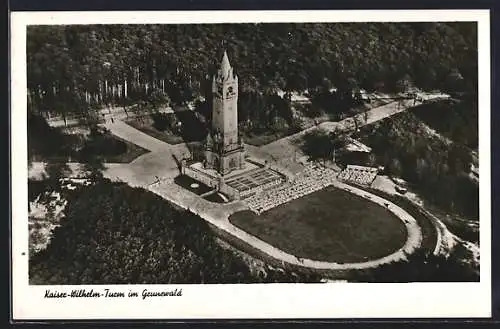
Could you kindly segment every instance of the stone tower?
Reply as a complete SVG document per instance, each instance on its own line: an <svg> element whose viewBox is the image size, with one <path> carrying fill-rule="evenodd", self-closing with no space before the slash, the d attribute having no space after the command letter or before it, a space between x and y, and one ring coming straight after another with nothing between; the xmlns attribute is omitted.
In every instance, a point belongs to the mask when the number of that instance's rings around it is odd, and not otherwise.
<svg viewBox="0 0 500 329"><path fill-rule="evenodd" d="M238 134L238 79L231 66L226 52L224 52L221 64L218 72L214 75L212 85L213 98L212 107L212 121L211 130L207 137L205 148L205 160L204 164L205 168L215 169L222 175L226 174L235 169L242 169L245 163L244 154L244 146L242 141Z"/></svg>

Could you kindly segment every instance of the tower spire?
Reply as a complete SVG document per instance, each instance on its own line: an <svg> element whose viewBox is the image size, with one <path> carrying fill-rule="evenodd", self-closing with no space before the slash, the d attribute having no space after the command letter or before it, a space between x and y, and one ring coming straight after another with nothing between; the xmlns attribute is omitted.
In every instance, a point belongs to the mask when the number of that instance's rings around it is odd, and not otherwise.
<svg viewBox="0 0 500 329"><path fill-rule="evenodd" d="M235 169L241 169L245 166L244 145L238 137L238 78L230 64L227 52L223 49L223 56L218 69L212 80L212 121L211 138L207 138L205 153L206 160L205 167L215 169L221 175L228 173Z"/></svg>
<svg viewBox="0 0 500 329"><path fill-rule="evenodd" d="M231 68L231 67L226 50L224 50L224 52L222 60L220 69L223 75L225 76L229 75L229 71Z"/></svg>

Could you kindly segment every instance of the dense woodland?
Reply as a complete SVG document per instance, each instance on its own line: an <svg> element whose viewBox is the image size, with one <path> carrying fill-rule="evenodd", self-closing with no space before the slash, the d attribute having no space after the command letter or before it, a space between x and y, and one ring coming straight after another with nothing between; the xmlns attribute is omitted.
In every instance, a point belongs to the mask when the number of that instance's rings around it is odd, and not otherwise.
<svg viewBox="0 0 500 329"><path fill-rule="evenodd" d="M456 143L463 145L477 151L478 145L478 123L477 96L472 95L461 99L461 101L452 100L425 104L412 108L411 112L415 114L418 118L442 135Z"/></svg>
<svg viewBox="0 0 500 329"><path fill-rule="evenodd" d="M223 48L227 49L231 62L240 78L240 116L242 121L275 123L277 119L289 120L289 111L270 97L279 88L286 91L303 91L307 89L313 94L334 87L349 96L353 88L361 87L370 90L398 91L399 86L410 83L425 90L436 89L475 92L477 85L477 52L476 25L472 23L344 23L340 24L287 24L141 25L32 26L27 30L28 95L30 108L35 111L60 113L64 116L75 114L87 114L89 109L108 104L124 105L146 102L156 106L160 103L181 104L198 96L210 96L211 77L219 64Z"/></svg>
<svg viewBox="0 0 500 329"><path fill-rule="evenodd" d="M28 105L31 113L28 122L29 156L76 158L87 163L91 171L96 174L103 155L112 156L128 146L110 138L107 132L95 130L84 140L77 136L70 136L48 126L41 116L48 113L69 116L95 117L94 109L104 106L137 106L138 110L195 101L197 112L210 119L210 103L202 100L211 98L211 77L219 65L223 49L227 49L230 60L240 78L239 119L244 131L260 132L278 130L295 131L299 129L287 100L276 95L277 90L303 92L307 89L313 101L311 116L323 111L337 114L356 104L351 91L358 88L398 93L411 84L423 90L437 89L461 95L477 95L477 29L474 23L444 23L244 24L192 25L100 25L78 26L29 26L27 34ZM219 245L205 222L193 214L178 210L154 194L120 184L102 182L70 196L62 225L55 232L49 247L30 260L30 281L37 284L134 283L213 283L318 281L319 277L275 273L266 279L256 276L243 261ZM373 162L385 165L392 174L400 175L420 188L423 196L444 209L477 218L478 197L477 188L467 177L471 148L477 147L477 127L467 123L477 121L477 101L464 101L453 105L426 105L414 111L415 115L407 114L362 129L359 136L375 150ZM178 129L186 141L198 140L203 134L198 121L194 130L187 123L192 118L158 116L153 119L157 129ZM333 148L343 141L336 136L321 136L320 142L311 134L306 139L306 150L317 158L331 158ZM416 116L457 143L450 146L421 132ZM58 177L65 168L49 163L49 171ZM381 281L382 271L361 279ZM47 188L39 184L36 190L30 186L31 198L36 197L36 191ZM438 120L444 112L449 113L448 120ZM177 119L184 123L180 129L176 124ZM58 181L52 178L51 183L55 189ZM186 136L191 131L201 136ZM334 86L338 93L329 92Z"/></svg>
<svg viewBox="0 0 500 329"><path fill-rule="evenodd" d="M426 200L438 206L444 210L453 212L474 219L479 219L479 186L469 178L470 165L473 161L471 150L462 144L456 143L449 144L441 138L429 134L415 116L411 113L407 112L392 117L376 124L363 127L359 135L362 141L371 147L375 156L375 162L385 166L389 174L406 179L422 196Z"/></svg>
<svg viewBox="0 0 500 329"><path fill-rule="evenodd" d="M269 270L265 278L253 273L246 264L231 251L221 247L205 221L190 212L178 210L158 196L142 189L132 188L122 183L112 183L101 179L97 185L65 195L69 200L61 226L55 229L52 239L47 249L36 254L30 261L30 279L32 284L91 284L164 283L244 283L289 282L318 282L321 277L311 274L300 274L288 272L274 272Z"/></svg>
<svg viewBox="0 0 500 329"><path fill-rule="evenodd" d="M124 141L111 134L107 129L92 125L88 133L85 137L83 134L69 134L65 133L59 128L49 126L46 120L41 116L30 112L27 119L28 145L28 162L35 161L66 162L80 162L84 163L99 162L127 162L141 154L147 151L133 144Z"/></svg>
<svg viewBox="0 0 500 329"><path fill-rule="evenodd" d="M472 149L466 145L477 145L477 127L470 129L470 122L455 125L452 131L462 130L468 132L455 138L460 142L449 141L437 135L430 134L417 116L410 112L405 112L371 125L364 126L353 136L372 148L372 153L366 156L357 157L357 153L343 151L346 143L346 135L339 132L327 133L321 130L316 130L308 133L304 136L301 146L303 151L313 160L331 160L336 149L335 157L337 164L355 164L385 167L386 173L393 176L403 178L427 201L446 211L477 220L479 215L479 189L478 184L469 178L470 166L474 161ZM455 107L444 107L453 113ZM454 113L445 115L453 118ZM430 107L440 107L431 103ZM435 123L443 127L447 124ZM458 102L459 107L464 108L462 104ZM443 128L445 133L450 131Z"/></svg>
<svg viewBox="0 0 500 329"><path fill-rule="evenodd" d="M355 274L354 279L361 282L385 282L389 283L408 282L479 282L479 269L474 268L462 260L468 251L463 247L459 245L449 256L437 256L427 252L420 250L408 256L406 261L385 264L375 268L359 272Z"/></svg>
<svg viewBox="0 0 500 329"><path fill-rule="evenodd" d="M30 201L36 198L35 194L45 191L58 190L69 203L64 211L66 215L62 220L61 226L55 229L52 240L46 249L32 256L30 260L30 284L133 284L202 283L262 283L285 282L319 282L322 276L313 272L287 269L281 270L266 268L266 273L250 269L247 263L229 249L223 248L206 222L192 213L177 209L153 193L121 183L112 183L100 177L94 177L99 182L93 186L73 191L63 190L57 187L57 180L65 169L58 164L49 169L51 177L44 181L30 181ZM373 282L442 281L477 281L477 274L461 261L463 250L458 250L447 259L441 256L432 256L423 251L410 256L407 262L391 263L372 270L356 271L349 275L350 280Z"/></svg>

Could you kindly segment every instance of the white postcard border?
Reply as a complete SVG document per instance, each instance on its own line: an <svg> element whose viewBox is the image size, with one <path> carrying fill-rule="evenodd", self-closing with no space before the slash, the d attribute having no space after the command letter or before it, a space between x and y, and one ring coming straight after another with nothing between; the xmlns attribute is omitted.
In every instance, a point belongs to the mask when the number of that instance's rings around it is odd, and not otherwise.
<svg viewBox="0 0 500 329"><path fill-rule="evenodd" d="M12 12L11 17L11 142L12 212L12 256L13 318L17 320L28 319L174 319L205 318L340 318L465 317L491 317L491 238L490 145L490 19L488 10L390 10L350 11L225 11L125 12ZM393 284L359 283L308 284L203 285L186 285L28 286L27 168L26 89L26 26L44 24L116 24L286 22L365 22L369 21L399 22L446 21L478 21L479 97L480 210L481 271L479 283L415 283ZM67 290L83 288L101 291L105 288L126 293L133 290L141 294L144 289L151 291L182 289L182 297L133 298L103 298L51 299L43 298L46 290Z"/></svg>

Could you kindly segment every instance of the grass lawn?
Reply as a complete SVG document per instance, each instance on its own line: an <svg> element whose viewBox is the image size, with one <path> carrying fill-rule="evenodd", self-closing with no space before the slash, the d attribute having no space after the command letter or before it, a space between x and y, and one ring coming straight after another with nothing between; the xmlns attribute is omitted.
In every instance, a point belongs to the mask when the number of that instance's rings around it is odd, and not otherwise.
<svg viewBox="0 0 500 329"><path fill-rule="evenodd" d="M222 240L237 250L246 254L269 265L287 270L302 275L318 274L331 279L343 280L351 278L350 273L354 270L333 270L313 269L287 263L276 259L270 256L240 239L208 222L207 222L213 233Z"/></svg>
<svg viewBox="0 0 500 329"><path fill-rule="evenodd" d="M103 156L103 161L109 163L128 163L132 161L138 157L144 154L149 152L149 151L139 146L129 142L116 136L112 137L116 139L124 142L127 146L127 152L117 155L107 155Z"/></svg>
<svg viewBox="0 0 500 329"><path fill-rule="evenodd" d="M139 146L129 142L114 135L110 135L113 139L121 141L125 143L127 147L127 151L121 154L113 155L108 155L96 154L96 156L100 157L104 163L128 163L140 156L144 154L149 152L149 151ZM65 155L52 155L50 156L38 154L34 154L32 157L32 161L39 161L55 163L80 162L78 153L73 156Z"/></svg>
<svg viewBox="0 0 500 329"><path fill-rule="evenodd" d="M127 152L121 154L115 155L103 155L102 158L104 162L113 163L128 163L140 156L144 154L149 153L149 151L141 147L123 139L117 136L113 136L113 138L121 141L127 144Z"/></svg>
<svg viewBox="0 0 500 329"><path fill-rule="evenodd" d="M138 123L135 119L131 119L126 121L126 123L138 130L155 138L165 142L172 145L179 144L184 142L184 140L181 136L175 135L167 131L164 132L156 130L155 128L150 125Z"/></svg>
<svg viewBox="0 0 500 329"><path fill-rule="evenodd" d="M257 146L262 146L270 143L282 138L286 137L295 133L291 128L286 130L278 131L275 132L271 131L266 131L261 133L257 133L245 131L240 130L242 134L242 137L245 143L250 145Z"/></svg>
<svg viewBox="0 0 500 329"><path fill-rule="evenodd" d="M414 217L422 232L423 240L422 238L421 247L429 252L433 252L435 248L437 241L437 232L435 227L434 220L424 213L420 207L414 204L403 196L395 195L391 195L376 189L364 187L358 185L350 184L358 188L360 188L390 201L397 205Z"/></svg>
<svg viewBox="0 0 500 329"><path fill-rule="evenodd" d="M174 182L178 185L198 195L201 195L210 191L214 189L210 187L203 183L193 179L190 177L186 175L180 175L174 178Z"/></svg>
<svg viewBox="0 0 500 329"><path fill-rule="evenodd" d="M249 211L235 213L228 219L236 226L283 250L299 257L340 263L359 262L382 257L390 254L403 246L406 241L407 233L404 224L396 217L386 209L353 194L331 187L322 190L284 204L263 213L259 216Z"/></svg>
<svg viewBox="0 0 500 329"><path fill-rule="evenodd" d="M444 211L433 205L426 203L425 208L440 219L446 226L450 232L463 239L475 243L479 243L479 221L468 220L458 215L454 214L450 214Z"/></svg>

